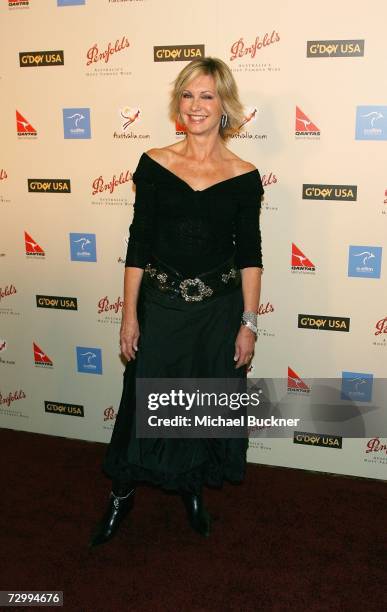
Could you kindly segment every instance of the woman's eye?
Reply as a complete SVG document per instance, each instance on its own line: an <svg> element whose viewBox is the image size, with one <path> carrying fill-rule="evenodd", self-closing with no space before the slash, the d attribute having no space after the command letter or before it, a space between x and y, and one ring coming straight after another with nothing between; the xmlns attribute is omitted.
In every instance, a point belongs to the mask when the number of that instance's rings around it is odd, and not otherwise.
<svg viewBox="0 0 387 612"><path fill-rule="evenodd" d="M184 98L188 98L192 96L188 93L183 93L182 97Z"/></svg>

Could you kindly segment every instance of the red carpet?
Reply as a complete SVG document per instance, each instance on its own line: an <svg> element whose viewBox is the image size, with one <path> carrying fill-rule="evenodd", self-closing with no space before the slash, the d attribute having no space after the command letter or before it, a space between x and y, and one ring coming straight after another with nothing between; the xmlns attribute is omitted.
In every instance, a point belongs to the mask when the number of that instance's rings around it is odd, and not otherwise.
<svg viewBox="0 0 387 612"><path fill-rule="evenodd" d="M387 540L386 517L387 488L384 482L338 477L295 470L249 465L245 483L240 486L227 485L221 490L206 490L207 507L218 516L209 539L205 540L190 530L180 498L145 486L138 490L135 509L113 541L93 550L86 548L90 533L104 509L111 483L100 471L100 463L106 445L2 429L0 433L2 453L2 553L1 590L64 590L64 610L82 612L138 612L296 611L387 610Z"/></svg>

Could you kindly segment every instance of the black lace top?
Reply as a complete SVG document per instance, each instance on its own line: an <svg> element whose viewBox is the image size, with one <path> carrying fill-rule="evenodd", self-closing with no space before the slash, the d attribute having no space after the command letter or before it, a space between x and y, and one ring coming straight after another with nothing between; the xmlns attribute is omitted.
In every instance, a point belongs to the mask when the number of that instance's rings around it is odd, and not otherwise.
<svg viewBox="0 0 387 612"><path fill-rule="evenodd" d="M258 169L217 183L203 190L197 191L193 189L182 179L144 153L141 157L133 178L136 188L133 222L130 226L126 262L126 266L145 268L152 253L188 278L215 268L234 253L237 268L262 267L261 246L261 237L259 223L259 214L263 189Z"/></svg>

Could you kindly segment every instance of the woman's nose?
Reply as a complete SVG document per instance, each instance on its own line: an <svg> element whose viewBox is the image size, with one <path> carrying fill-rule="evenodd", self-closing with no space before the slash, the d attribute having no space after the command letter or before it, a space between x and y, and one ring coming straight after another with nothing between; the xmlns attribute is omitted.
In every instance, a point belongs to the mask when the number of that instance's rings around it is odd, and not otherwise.
<svg viewBox="0 0 387 612"><path fill-rule="evenodd" d="M200 98L196 99L197 98L192 98L191 104L191 108L192 110L196 110L200 109Z"/></svg>

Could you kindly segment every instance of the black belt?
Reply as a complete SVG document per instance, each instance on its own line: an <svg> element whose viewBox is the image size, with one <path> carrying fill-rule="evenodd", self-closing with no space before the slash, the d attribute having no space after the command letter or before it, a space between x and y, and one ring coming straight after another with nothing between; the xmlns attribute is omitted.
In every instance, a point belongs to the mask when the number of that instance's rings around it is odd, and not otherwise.
<svg viewBox="0 0 387 612"><path fill-rule="evenodd" d="M183 299L187 302L198 302L216 297L238 287L241 283L241 275L240 270L235 267L234 258L232 257L213 270L200 274L193 278L184 278L182 274L153 256L152 262L147 264L144 271L144 280L147 285L161 291Z"/></svg>

